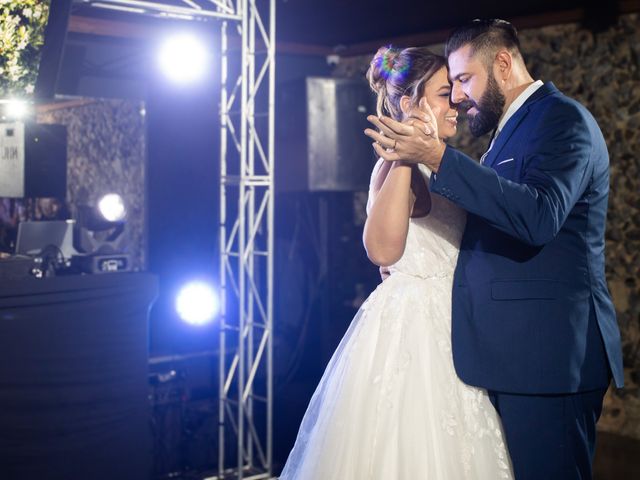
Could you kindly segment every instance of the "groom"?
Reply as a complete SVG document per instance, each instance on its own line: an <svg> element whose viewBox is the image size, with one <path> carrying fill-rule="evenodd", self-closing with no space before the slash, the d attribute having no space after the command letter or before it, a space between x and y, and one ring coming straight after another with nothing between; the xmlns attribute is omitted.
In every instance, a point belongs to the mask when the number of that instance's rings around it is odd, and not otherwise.
<svg viewBox="0 0 640 480"><path fill-rule="evenodd" d="M404 124L385 118L369 118L385 135L370 132L377 154L389 161L399 160L424 163L432 172L430 190L451 200L469 213L454 279L452 331L453 357L458 376L467 384L486 388L502 420L517 480L590 479L595 443L595 428L611 376L617 387L622 387L623 375L619 330L605 280L604 239L609 182L607 147L596 121L581 104L563 95L553 84L532 80L523 61L515 28L503 20L477 20L455 31L447 41L446 52L452 89L451 101L469 115L471 132L476 136L494 131L490 146L479 162L437 140L433 115L426 105Z"/></svg>

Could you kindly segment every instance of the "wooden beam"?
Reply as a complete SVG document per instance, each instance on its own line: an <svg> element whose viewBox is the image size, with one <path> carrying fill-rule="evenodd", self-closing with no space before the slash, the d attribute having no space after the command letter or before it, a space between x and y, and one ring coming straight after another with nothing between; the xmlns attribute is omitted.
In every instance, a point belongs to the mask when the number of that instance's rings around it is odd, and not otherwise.
<svg viewBox="0 0 640 480"><path fill-rule="evenodd" d="M340 52L341 56L345 57L361 55L369 53L372 54L382 45L392 44L400 47L432 45L445 42L448 37L455 27L436 30L410 35L390 37L379 40L360 43L348 46L344 51ZM576 22L583 18L583 13L582 9L576 9L567 11L553 12L537 15L507 19L519 30L538 28L545 26Z"/></svg>
<svg viewBox="0 0 640 480"><path fill-rule="evenodd" d="M83 98L79 98L75 99L52 101L46 103L36 104L35 107L36 113L41 114L47 113L53 111L87 105L99 102L95 99Z"/></svg>
<svg viewBox="0 0 640 480"><path fill-rule="evenodd" d="M156 28L136 22L128 22L118 21L75 15L71 15L68 28L69 32L91 35L135 39L143 39L150 38L157 30Z"/></svg>

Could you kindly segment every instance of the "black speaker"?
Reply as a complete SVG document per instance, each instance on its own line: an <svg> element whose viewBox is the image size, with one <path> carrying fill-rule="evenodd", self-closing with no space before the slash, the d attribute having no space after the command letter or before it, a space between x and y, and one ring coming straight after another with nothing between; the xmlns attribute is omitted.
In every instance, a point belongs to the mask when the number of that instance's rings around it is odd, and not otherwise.
<svg viewBox="0 0 640 480"><path fill-rule="evenodd" d="M66 199L67 153L67 129L65 125L47 124L27 124L25 130L25 197L53 197L61 199Z"/></svg>
<svg viewBox="0 0 640 480"><path fill-rule="evenodd" d="M65 200L66 194L67 158L67 128L63 125L13 122L0 124L0 186L0 196L9 198L36 197L53 197Z"/></svg>
<svg viewBox="0 0 640 480"><path fill-rule="evenodd" d="M367 115L375 113L375 97L364 79L309 77L302 83L298 82L281 86L278 95L276 159L276 189L280 192L307 191L326 192L367 191L371 171L376 159L369 138L362 132L369 124L366 119Z"/></svg>

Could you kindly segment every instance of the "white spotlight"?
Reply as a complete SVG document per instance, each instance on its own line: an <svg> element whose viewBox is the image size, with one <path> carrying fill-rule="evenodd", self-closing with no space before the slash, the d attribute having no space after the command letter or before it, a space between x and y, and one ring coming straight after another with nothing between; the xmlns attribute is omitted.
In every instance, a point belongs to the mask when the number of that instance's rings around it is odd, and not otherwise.
<svg viewBox="0 0 640 480"><path fill-rule="evenodd" d="M186 322L193 325L204 325L212 321L219 308L219 302L216 294L211 286L203 282L191 282L182 288L177 296L176 303L176 309L181 318Z"/></svg>
<svg viewBox="0 0 640 480"><path fill-rule="evenodd" d="M126 214L126 210L123 199L120 195L114 193L110 193L103 196L98 203L98 208L102 216L109 222L117 222L123 220Z"/></svg>
<svg viewBox="0 0 640 480"><path fill-rule="evenodd" d="M207 51L201 42L195 36L187 34L180 34L169 38L165 41L160 50L159 61L161 67L164 73L172 80L179 83L190 83L202 77L208 65L208 56Z"/></svg>
<svg viewBox="0 0 640 480"><path fill-rule="evenodd" d="M15 119L21 119L25 117L29 112L29 107L26 101L18 100L11 100L6 103L5 110L6 115L10 118Z"/></svg>

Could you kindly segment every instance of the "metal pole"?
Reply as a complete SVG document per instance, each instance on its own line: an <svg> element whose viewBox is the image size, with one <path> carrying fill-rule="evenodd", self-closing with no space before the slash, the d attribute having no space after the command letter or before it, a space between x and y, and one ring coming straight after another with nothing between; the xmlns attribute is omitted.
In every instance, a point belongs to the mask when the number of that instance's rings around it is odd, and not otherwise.
<svg viewBox="0 0 640 480"><path fill-rule="evenodd" d="M248 26L247 39L248 44L247 55L248 100L247 104L248 150L248 172L252 179L255 175L255 148L254 143L255 111L255 5L253 0L248 0L247 7ZM254 340L255 318L253 293L249 294L248 314L249 322L248 326L247 345L248 365L253 366L255 361L254 350ZM255 236L249 247L247 259L247 272L253 283L257 283L256 274L256 265L254 256L255 246ZM255 187L250 185L248 195L248 231L253 230L255 219ZM247 387L249 394L246 398L246 405L247 421L254 424L254 407L252 395L253 391L253 380ZM249 468L254 467L253 448L253 443L249 429L246 433L247 455L247 463Z"/></svg>
<svg viewBox="0 0 640 480"><path fill-rule="evenodd" d="M246 271L244 263L246 246L246 220L245 211L246 205L247 149L248 145L247 138L247 87L248 27L249 20L247 0L242 0L240 13L242 17L241 33L242 37L241 68L241 117L240 188L238 211L239 217L239 288L240 296L238 358L238 411L237 422L238 426L237 439L238 456L237 460L238 466L238 480L242 480L244 476L244 410L243 393L245 389L245 330L247 322L246 313L247 296L246 287Z"/></svg>
<svg viewBox="0 0 640 480"><path fill-rule="evenodd" d="M218 413L218 474L221 478L224 470L225 440L225 417L226 395L225 391L226 375L226 346L227 308L227 297L229 293L226 278L226 263L230 260L227 254L226 207L226 187L225 182L227 171L226 165L227 157L227 123L228 119L227 102L228 61L227 56L228 41L227 36L228 23L224 21L221 26L221 46L220 69L221 80L220 95L220 194L219 255L220 266L219 264L221 295L221 307L219 339L219 365L218 374L219 378Z"/></svg>
<svg viewBox="0 0 640 480"><path fill-rule="evenodd" d="M276 18L276 0L271 0L269 11L269 32L268 55L269 66L268 87L268 147L269 181L268 232L268 245L267 288L268 292L267 305L267 327L269 335L267 354L267 429L267 472L269 476L273 475L273 378L273 335L274 327L273 323L274 263L274 236L275 224L274 220L275 202L275 74Z"/></svg>

